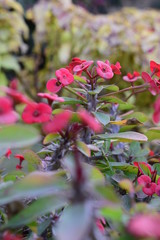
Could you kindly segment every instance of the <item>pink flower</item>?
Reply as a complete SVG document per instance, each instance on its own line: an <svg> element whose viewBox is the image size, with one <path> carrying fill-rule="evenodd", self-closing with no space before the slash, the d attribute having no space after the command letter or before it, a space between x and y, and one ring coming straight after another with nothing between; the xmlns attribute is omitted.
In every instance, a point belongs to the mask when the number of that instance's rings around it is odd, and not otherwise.
<svg viewBox="0 0 160 240"><path fill-rule="evenodd" d="M58 80L54 78L52 79L51 79L48 81L46 86L47 90L49 90L51 92L56 93L61 90L62 86L62 84L61 83L57 81Z"/></svg>
<svg viewBox="0 0 160 240"><path fill-rule="evenodd" d="M17 155L14 155L14 157L19 159L19 164L16 165L16 169L19 170L23 168L22 166L22 162L25 160L23 155L19 154L15 154Z"/></svg>
<svg viewBox="0 0 160 240"><path fill-rule="evenodd" d="M111 63L107 60L104 62L109 65L111 66L109 67L111 67L114 74L116 74L120 75L121 73L120 68L121 70L121 66L119 62L118 61L115 65L113 64L109 64Z"/></svg>
<svg viewBox="0 0 160 240"><path fill-rule="evenodd" d="M97 74L101 77L105 79L111 79L113 76L114 75L112 69L109 65L110 64L107 64L101 61L97 61L98 68L97 66L96 71L97 69Z"/></svg>
<svg viewBox="0 0 160 240"><path fill-rule="evenodd" d="M74 78L72 74L65 68L60 68L62 69L57 70L55 73L56 76L58 81L64 86L66 86L70 84L74 81Z"/></svg>
<svg viewBox="0 0 160 240"><path fill-rule="evenodd" d="M90 128L95 132L100 133L98 132L102 132L102 125L98 122L96 118L91 115L90 113L83 109L82 109L78 111L78 116L79 116L82 123Z"/></svg>
<svg viewBox="0 0 160 240"><path fill-rule="evenodd" d="M10 124L15 123L18 119L18 115L14 110L13 112L12 106L12 102L10 98L6 97L0 97L0 124Z"/></svg>
<svg viewBox="0 0 160 240"><path fill-rule="evenodd" d="M81 65L77 65L73 68L73 72L80 72L86 70L89 66L93 64L93 61L87 61L80 64Z"/></svg>
<svg viewBox="0 0 160 240"><path fill-rule="evenodd" d="M17 90L18 88L18 79L14 78L15 79L12 79L9 85L9 89L10 88L14 90Z"/></svg>
<svg viewBox="0 0 160 240"><path fill-rule="evenodd" d="M133 74L129 73L128 72L127 76L123 76L123 80L127 81L128 82L134 82L141 77L138 76L140 76L139 72L134 71Z"/></svg>
<svg viewBox="0 0 160 240"><path fill-rule="evenodd" d="M6 231L3 233L2 240L23 240L23 238L19 235L12 234L10 231Z"/></svg>
<svg viewBox="0 0 160 240"><path fill-rule="evenodd" d="M127 231L131 234L137 237L140 237L144 239L149 238L159 239L160 237L160 214L153 215L149 214L139 214L130 219L130 220L127 227Z"/></svg>
<svg viewBox="0 0 160 240"><path fill-rule="evenodd" d="M58 114L55 115L52 120L51 120L43 125L43 130L46 134L51 133L61 132L62 131L66 129L72 116L72 112L68 110L64 110Z"/></svg>
<svg viewBox="0 0 160 240"><path fill-rule="evenodd" d="M151 167L148 163L142 162L134 162L134 164L133 162L134 166L138 167L138 171L139 170L141 174L144 174L142 170L144 168L141 169L141 164L143 168L143 166L143 165L147 167L151 174L155 171L152 171Z"/></svg>
<svg viewBox="0 0 160 240"><path fill-rule="evenodd" d="M151 178L149 176L143 175L139 177L138 178L137 180L140 185L143 186L142 189L145 194L149 196L152 196L155 192L156 184L152 182L151 183Z"/></svg>
<svg viewBox="0 0 160 240"><path fill-rule="evenodd" d="M5 158L6 156L9 160L10 158L10 156L12 153L11 149L8 149L5 154Z"/></svg>
<svg viewBox="0 0 160 240"><path fill-rule="evenodd" d="M155 192L159 197L160 195L160 176L157 181L157 186L156 187Z"/></svg>
<svg viewBox="0 0 160 240"><path fill-rule="evenodd" d="M154 81L151 77L147 72L142 72L142 78L148 85L149 83L149 89L148 89L151 93L153 95L157 95L160 91L160 90L157 85L158 84L155 84L159 82Z"/></svg>
<svg viewBox="0 0 160 240"><path fill-rule="evenodd" d="M153 75L155 74L156 76L160 77L160 64L157 63L153 61L150 61L150 69Z"/></svg>
<svg viewBox="0 0 160 240"><path fill-rule="evenodd" d="M14 104L25 103L27 104L31 102L29 99L20 92L11 88L5 87L1 87L1 90L5 92L7 95L13 99Z"/></svg>
<svg viewBox="0 0 160 240"><path fill-rule="evenodd" d="M104 218L102 216L101 218L96 220L96 224L98 228L100 231L100 233L101 231L103 235L105 233L105 229L104 225L106 225L106 222Z"/></svg>
<svg viewBox="0 0 160 240"><path fill-rule="evenodd" d="M37 95L42 98L46 98L48 101L52 103L54 101L60 102L64 102L64 99L62 97L58 97L58 95L56 94L42 93L38 93Z"/></svg>
<svg viewBox="0 0 160 240"><path fill-rule="evenodd" d="M160 95L155 102L154 105L154 110L153 117L152 118L155 123L158 123L160 120Z"/></svg>
<svg viewBox="0 0 160 240"><path fill-rule="evenodd" d="M29 124L36 123L40 123L49 121L50 118L52 113L52 108L48 105L44 103L37 103L33 102L35 103L29 104L27 105L24 110L22 114L22 118L25 123Z"/></svg>
<svg viewBox="0 0 160 240"><path fill-rule="evenodd" d="M70 72L71 73L73 74L73 71L74 67L83 63L87 61L85 60L81 60L80 58L74 57L76 58L73 58L69 65L69 66L66 67L66 70L67 68ZM80 71L75 74L77 75L81 75L82 71L80 69Z"/></svg>

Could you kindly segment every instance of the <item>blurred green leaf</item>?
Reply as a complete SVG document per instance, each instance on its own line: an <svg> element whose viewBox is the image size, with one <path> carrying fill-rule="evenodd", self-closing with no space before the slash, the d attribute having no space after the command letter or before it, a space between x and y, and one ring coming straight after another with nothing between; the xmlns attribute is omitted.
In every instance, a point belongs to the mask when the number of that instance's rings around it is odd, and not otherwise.
<svg viewBox="0 0 160 240"><path fill-rule="evenodd" d="M0 126L0 149L3 148L20 148L35 144L36 143L41 139L39 131L34 127L29 125L16 124L14 125L10 125Z"/></svg>
<svg viewBox="0 0 160 240"><path fill-rule="evenodd" d="M85 143L81 141L77 141L77 147L79 151L85 155L85 156L90 157L91 153L89 148L88 147Z"/></svg>
<svg viewBox="0 0 160 240"><path fill-rule="evenodd" d="M126 142L135 141L145 142L147 141L147 137L143 134L131 131L127 132L117 133L109 134L105 134L97 135L98 138L106 140L107 139L116 139L122 142Z"/></svg>
<svg viewBox="0 0 160 240"><path fill-rule="evenodd" d="M100 112L95 112L94 114L98 121L104 125L105 126L106 125L110 122L110 118L109 114L104 113Z"/></svg>

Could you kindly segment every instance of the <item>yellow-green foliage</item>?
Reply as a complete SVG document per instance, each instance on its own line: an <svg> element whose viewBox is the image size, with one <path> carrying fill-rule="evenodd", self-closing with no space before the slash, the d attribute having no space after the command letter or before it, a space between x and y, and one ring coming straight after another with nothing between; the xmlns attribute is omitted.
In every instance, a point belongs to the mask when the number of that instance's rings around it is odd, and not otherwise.
<svg viewBox="0 0 160 240"><path fill-rule="evenodd" d="M14 53L18 53L20 50L23 54L26 50L26 46L23 41L22 36L27 39L28 35L28 29L24 21L23 16L23 10L20 4L12 0L0 0L0 85L4 84L6 80L4 73L7 70L14 70L15 72L19 72L20 70L19 64L17 59Z"/></svg>
<svg viewBox="0 0 160 240"><path fill-rule="evenodd" d="M26 13L26 18L34 22L36 27L33 37L34 41L34 45L33 52L29 55L25 56L22 50L22 56L18 59L24 66L23 70L19 71L19 78L29 87L28 91L35 95L36 91L44 91L46 81L50 78L54 76L54 72L58 67L66 66L72 57L76 56L85 59L100 59L104 60L108 59L112 62L121 61L123 75L129 71L138 70L146 70L146 67L149 66L149 60L152 59L159 62L159 47L160 23L159 12L154 10L139 10L132 8L125 8L120 11L106 15L92 15L82 8L72 4L70 0L66 1L58 0L49 0L47 1L41 1ZM0 47L4 53L13 58L13 52L17 52L20 47L23 51L25 46L22 40L21 32L27 36L27 29L22 17L23 13L22 8L14 1L0 1L0 10L3 14L5 21L5 25L1 24L2 16L0 19L0 31L4 32L0 36L0 46L4 43L5 47ZM8 68L19 70L16 58L14 56L14 64L9 64ZM13 12L7 11L12 4ZM13 37L5 37L8 34ZM1 38L5 39L2 42Z"/></svg>

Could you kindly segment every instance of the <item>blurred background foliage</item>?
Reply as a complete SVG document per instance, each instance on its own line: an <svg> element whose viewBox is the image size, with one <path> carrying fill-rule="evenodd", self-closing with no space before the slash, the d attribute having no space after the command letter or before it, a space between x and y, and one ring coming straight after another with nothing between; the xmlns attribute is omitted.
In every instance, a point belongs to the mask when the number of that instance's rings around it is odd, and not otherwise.
<svg viewBox="0 0 160 240"><path fill-rule="evenodd" d="M76 56L83 59L104 60L108 59L114 63L117 61L121 62L123 75L129 72L145 70L149 67L149 62L151 59L159 62L160 52L160 18L159 11L151 9L146 10L129 7L107 14L101 14L94 15L78 5L74 5L70 0L56 0L40 1L32 0L26 1L4 0L0 0L0 84L3 85L7 78L18 77L21 82L23 87L30 97L35 98L37 91L45 91L45 85L48 79L52 78L56 69L67 65L71 59ZM148 94L144 99L141 94L137 98L140 106L148 106L152 97ZM122 7L126 1L112 1L109 6L109 1L100 1L99 4L108 3L108 8L112 6L114 2L117 3L117 7ZM82 1L83 5L89 8L91 1ZM97 1L92 1L93 6L97 4ZM119 84L119 78L114 80Z"/></svg>

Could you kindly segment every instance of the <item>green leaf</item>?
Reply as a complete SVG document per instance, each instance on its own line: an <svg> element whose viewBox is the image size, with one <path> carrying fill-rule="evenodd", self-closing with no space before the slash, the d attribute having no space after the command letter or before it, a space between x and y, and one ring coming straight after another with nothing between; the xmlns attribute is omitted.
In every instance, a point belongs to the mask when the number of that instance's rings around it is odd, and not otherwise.
<svg viewBox="0 0 160 240"><path fill-rule="evenodd" d="M100 112L95 112L94 114L98 121L104 125L105 126L106 125L110 122L110 118L109 114L104 113Z"/></svg>
<svg viewBox="0 0 160 240"><path fill-rule="evenodd" d="M17 72L21 70L20 69L17 59L13 56L9 55L4 55L0 56L0 68L3 68L9 70L13 70Z"/></svg>
<svg viewBox="0 0 160 240"><path fill-rule="evenodd" d="M110 208L112 207L106 207L101 209L100 211L101 215L107 219L108 221L108 219L114 221L118 222L122 220L123 212L121 207L119 207L113 206L115 207Z"/></svg>
<svg viewBox="0 0 160 240"><path fill-rule="evenodd" d="M45 145L51 142L52 142L57 139L60 135L57 133L51 133L47 135L46 135L44 139L43 140L43 144Z"/></svg>
<svg viewBox="0 0 160 240"><path fill-rule="evenodd" d="M103 96L105 97L101 97L100 100L105 101L111 103L115 103L124 104L126 103L119 98L114 96Z"/></svg>
<svg viewBox="0 0 160 240"><path fill-rule="evenodd" d="M4 178L4 181L15 181L19 178L23 178L25 175L25 173L21 171L11 171L13 172L9 172Z"/></svg>
<svg viewBox="0 0 160 240"><path fill-rule="evenodd" d="M80 104L84 104L83 101L73 98L67 97L62 97L64 98L64 102L58 104L66 105L70 105L71 103L71 105Z"/></svg>
<svg viewBox="0 0 160 240"><path fill-rule="evenodd" d="M110 139L115 139L122 142L126 142L135 141L146 142L148 140L146 136L143 134L131 131L127 132L118 133L108 134L104 134L98 135L96 136L100 138L101 139L105 139L103 140Z"/></svg>
<svg viewBox="0 0 160 240"><path fill-rule="evenodd" d="M145 134L148 138L149 141L155 140L159 140L160 138L160 127L153 127L155 128L151 128L146 132L145 133Z"/></svg>
<svg viewBox="0 0 160 240"><path fill-rule="evenodd" d="M114 91L115 92L119 90L119 87L115 85L106 85L102 86L98 86L95 90L91 91L89 91L87 92L91 95L99 94L102 90L106 89L104 90Z"/></svg>
<svg viewBox="0 0 160 240"><path fill-rule="evenodd" d="M31 150L25 150L23 153L23 155L25 159L28 163L28 168L29 172L33 171L38 169L38 165L39 167L41 163L41 160L36 153Z"/></svg>
<svg viewBox="0 0 160 240"><path fill-rule="evenodd" d="M76 240L81 240L86 238L86 235L88 232L92 223L92 212L93 210L91 205L88 202L84 204L76 204L71 206L64 210L64 211L61 217L61 221L58 222L57 227L57 232L56 232L58 240Z"/></svg>
<svg viewBox="0 0 160 240"><path fill-rule="evenodd" d="M119 199L115 192L114 188L112 187L114 186L108 185L106 186L98 186L96 187L96 191L105 199L113 203L118 203L119 201Z"/></svg>
<svg viewBox="0 0 160 240"><path fill-rule="evenodd" d="M141 112L135 112L130 114L129 114L125 117L123 118L126 119L135 118L139 121L142 122L142 123L147 121L148 119L146 115Z"/></svg>
<svg viewBox="0 0 160 240"><path fill-rule="evenodd" d="M6 204L13 201L22 199L27 197L28 198L44 196L55 194L59 195L58 194L58 191L64 190L66 187L64 179L63 180L64 171L53 173L55 172L41 172L37 171L29 174L21 180L18 181L11 186L9 186L1 190L0 191L0 205Z"/></svg>
<svg viewBox="0 0 160 240"><path fill-rule="evenodd" d="M77 141L77 147L79 151L85 155L85 156L90 157L91 155L90 149L88 147L85 143L81 141Z"/></svg>
<svg viewBox="0 0 160 240"><path fill-rule="evenodd" d="M36 143L41 139L39 131L34 127L32 126L19 124L15 124L15 125L0 126L0 149L3 148L20 148L35 144Z"/></svg>
<svg viewBox="0 0 160 240"><path fill-rule="evenodd" d="M23 210L15 216L9 220L9 221L5 226L4 224L3 228L13 228L25 225L30 223L36 220L36 218L41 216L50 212L54 212L56 210L65 206L66 205L66 201L59 198L55 196L49 196L37 200Z"/></svg>
<svg viewBox="0 0 160 240"><path fill-rule="evenodd" d="M128 173L137 174L138 172L138 168L132 165L125 163L111 162L110 163L110 164L114 170L115 169L121 170Z"/></svg>
<svg viewBox="0 0 160 240"><path fill-rule="evenodd" d="M77 80L78 81L86 84L86 80L81 77L77 75L74 75L74 80Z"/></svg>

